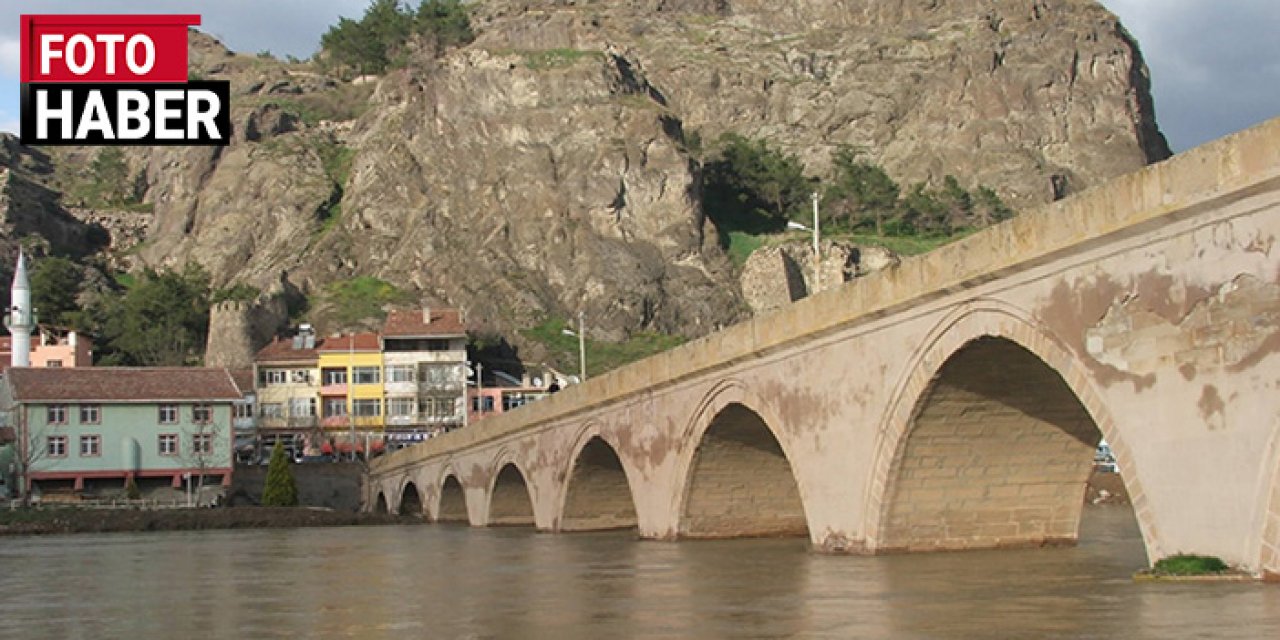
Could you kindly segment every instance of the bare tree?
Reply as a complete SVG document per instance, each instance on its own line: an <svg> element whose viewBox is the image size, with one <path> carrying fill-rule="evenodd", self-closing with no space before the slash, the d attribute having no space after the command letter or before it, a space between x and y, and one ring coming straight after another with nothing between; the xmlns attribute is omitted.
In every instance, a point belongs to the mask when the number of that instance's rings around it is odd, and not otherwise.
<svg viewBox="0 0 1280 640"><path fill-rule="evenodd" d="M10 424L14 432L14 441L12 445L13 457L10 463L11 469L0 470L13 476L15 480L15 489L23 507L29 506L31 502L31 492L28 487L30 483L29 475L34 470L38 463L46 457L51 446L46 435L46 427L31 428L26 417L26 413L20 405L6 409ZM63 447L70 447L70 442L64 442Z"/></svg>
<svg viewBox="0 0 1280 640"><path fill-rule="evenodd" d="M180 458L186 467L195 469L197 474L195 494L197 504L203 491L205 478L209 469L214 468L219 460L219 438L223 437L224 433L222 425L211 419L209 421L196 423L192 429L183 431L184 439L188 441L188 445L182 451ZM231 454L229 450L224 454L229 458ZM214 414L211 409L210 418Z"/></svg>

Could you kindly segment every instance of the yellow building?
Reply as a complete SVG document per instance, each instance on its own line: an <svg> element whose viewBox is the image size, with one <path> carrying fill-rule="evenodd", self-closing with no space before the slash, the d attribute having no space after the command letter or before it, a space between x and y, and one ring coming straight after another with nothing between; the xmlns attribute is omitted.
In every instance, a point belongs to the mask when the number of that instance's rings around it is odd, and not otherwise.
<svg viewBox="0 0 1280 640"><path fill-rule="evenodd" d="M374 434L380 437L385 425L384 412L383 358L379 336L375 332L325 338L318 348L320 424L326 438L335 441L354 441L360 444Z"/></svg>
<svg viewBox="0 0 1280 640"><path fill-rule="evenodd" d="M277 339L260 350L255 356L254 375L256 382L257 426L260 455L269 454L272 446L279 440L283 443L291 457L303 454L303 440L319 432L318 409L320 386L319 353L314 333L305 325L292 339Z"/></svg>

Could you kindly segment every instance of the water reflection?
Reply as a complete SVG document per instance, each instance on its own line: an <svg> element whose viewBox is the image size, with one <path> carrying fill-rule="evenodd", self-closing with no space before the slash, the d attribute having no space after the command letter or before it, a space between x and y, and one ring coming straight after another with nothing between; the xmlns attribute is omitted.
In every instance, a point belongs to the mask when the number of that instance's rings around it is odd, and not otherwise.
<svg viewBox="0 0 1280 640"><path fill-rule="evenodd" d="M640 542L633 532L545 535L526 529L475 529L447 526L91 535L0 539L0 638L236 638L255 637L374 638L843 638L917 638L1262 637L1261 630L1280 628L1280 589L1254 584L1134 584L1128 575L1146 563L1140 538L1127 509L1093 509L1083 523L1082 544L1076 548L877 557L836 557L813 554L802 540Z"/></svg>

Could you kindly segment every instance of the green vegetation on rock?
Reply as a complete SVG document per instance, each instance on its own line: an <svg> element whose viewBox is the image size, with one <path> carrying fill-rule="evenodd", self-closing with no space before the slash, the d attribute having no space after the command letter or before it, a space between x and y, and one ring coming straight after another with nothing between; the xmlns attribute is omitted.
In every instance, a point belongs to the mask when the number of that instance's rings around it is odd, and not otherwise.
<svg viewBox="0 0 1280 640"><path fill-rule="evenodd" d="M638 332L619 344L586 339L587 369L588 376L594 376L675 347L685 342L684 337L653 332ZM576 332L576 327L571 327L562 319L550 318L535 327L520 331L521 335L544 346L548 353L548 364L567 375L578 372L578 336L565 333L566 328Z"/></svg>
<svg viewBox="0 0 1280 640"><path fill-rule="evenodd" d="M415 47L428 47L439 53L448 48L468 43L474 39L466 7L460 0L423 0L414 11L399 0L372 0L360 21L342 18L321 37L321 60L336 71L351 71L358 75L383 73L389 69L403 67L407 62L410 50Z"/></svg>
<svg viewBox="0 0 1280 640"><path fill-rule="evenodd" d="M742 265L756 248L789 237L780 235L791 221L807 226L812 224L811 194L818 193L823 238L853 240L858 243L884 246L904 255L924 252L1014 215L992 189L979 184L972 192L963 188L957 178L948 174L936 189L919 182L904 190L879 166L862 157L860 152L850 147L839 147L832 158L832 175L825 181L806 176L798 159L771 148L764 140L749 140L733 134L723 135L705 166L702 196L705 210L721 232L723 246L736 264Z"/></svg>
<svg viewBox="0 0 1280 640"><path fill-rule="evenodd" d="M1217 557L1188 554L1177 554L1163 558L1156 562L1151 571L1152 575L1159 576L1196 576L1220 574L1231 569L1227 564Z"/></svg>
<svg viewBox="0 0 1280 640"><path fill-rule="evenodd" d="M298 502L296 483L281 443L277 441L273 448L272 454L270 459L261 500L262 506L296 506Z"/></svg>
<svg viewBox="0 0 1280 640"><path fill-rule="evenodd" d="M349 280L335 282L329 285L322 295L325 302L332 307L332 317L340 325L350 325L371 319L381 319L385 317L384 307L388 305L403 304L411 301L409 295L398 287L372 276L360 276Z"/></svg>

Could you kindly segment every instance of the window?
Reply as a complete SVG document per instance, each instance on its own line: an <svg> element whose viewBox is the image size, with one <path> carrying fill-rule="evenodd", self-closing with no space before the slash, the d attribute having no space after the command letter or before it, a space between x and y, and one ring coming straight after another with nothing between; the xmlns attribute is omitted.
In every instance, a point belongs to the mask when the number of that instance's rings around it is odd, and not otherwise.
<svg viewBox="0 0 1280 640"><path fill-rule="evenodd" d="M455 416L455 398L423 398L422 409L423 413L436 418L450 418Z"/></svg>
<svg viewBox="0 0 1280 640"><path fill-rule="evenodd" d="M322 372L322 378L324 386L335 385L345 385L347 382L347 371L344 369L324 369Z"/></svg>
<svg viewBox="0 0 1280 640"><path fill-rule="evenodd" d="M316 398L291 398L289 405L290 417L296 418L305 417L314 417L316 414Z"/></svg>
<svg viewBox="0 0 1280 640"><path fill-rule="evenodd" d="M238 402L233 405L234 418L239 419L245 419L252 418L254 409L252 402Z"/></svg>
<svg viewBox="0 0 1280 640"><path fill-rule="evenodd" d="M417 413L417 400L414 398L389 398L387 401L387 412L389 416L395 416L399 417L412 416Z"/></svg>
<svg viewBox="0 0 1280 640"><path fill-rule="evenodd" d="M346 401L342 398L326 398L324 401L324 416L328 417L343 416L347 415Z"/></svg>
<svg viewBox="0 0 1280 640"><path fill-rule="evenodd" d="M283 417L283 403L263 403L259 405L259 416L265 418L279 418Z"/></svg>
<svg viewBox="0 0 1280 640"><path fill-rule="evenodd" d="M495 405L494 398L491 396L479 396L471 398L472 404L472 412L478 412L485 413L494 411Z"/></svg>
<svg viewBox="0 0 1280 640"><path fill-rule="evenodd" d="M47 406L47 424L66 424L67 420L67 405L56 404Z"/></svg>
<svg viewBox="0 0 1280 640"><path fill-rule="evenodd" d="M49 457L65 457L67 454L67 436L60 435L58 436L49 436L47 439L47 452Z"/></svg>
<svg viewBox="0 0 1280 640"><path fill-rule="evenodd" d="M311 373L309 370L301 369L290 371L290 381L295 384L309 384L311 381Z"/></svg>
<svg viewBox="0 0 1280 640"><path fill-rule="evenodd" d="M100 405L96 404L87 404L79 406L79 422L82 424L96 424L100 423L101 413Z"/></svg>
<svg viewBox="0 0 1280 640"><path fill-rule="evenodd" d="M80 456L85 457L95 457L101 455L101 440L99 435L81 435L79 439L79 446Z"/></svg>
<svg viewBox="0 0 1280 640"><path fill-rule="evenodd" d="M178 434L160 434L158 437L158 451L160 456L173 456L178 454Z"/></svg>
<svg viewBox="0 0 1280 640"><path fill-rule="evenodd" d="M407 382L415 382L414 367L410 365L388 365L386 368L386 379L388 383Z"/></svg>
<svg viewBox="0 0 1280 640"><path fill-rule="evenodd" d="M159 424L176 424L178 421L178 409L177 405L171 404L163 404L158 407Z"/></svg>
<svg viewBox="0 0 1280 640"><path fill-rule="evenodd" d="M208 455L213 453L214 434L210 433L197 433L192 436L192 455Z"/></svg>
<svg viewBox="0 0 1280 640"><path fill-rule="evenodd" d="M463 379L463 366L456 364L448 364L444 365L423 365L420 372L420 380L424 383L432 385L444 385L452 383L460 383Z"/></svg>
<svg viewBox="0 0 1280 640"><path fill-rule="evenodd" d="M286 384L288 377L288 370L267 369L260 372L260 381L264 386Z"/></svg>
<svg viewBox="0 0 1280 640"><path fill-rule="evenodd" d="M449 340L443 339L429 339L425 341L425 347L427 351L446 351L450 350L450 345Z"/></svg>
<svg viewBox="0 0 1280 640"><path fill-rule="evenodd" d="M59 359L53 359L46 362L46 366L49 368L62 368L62 361Z"/></svg>
<svg viewBox="0 0 1280 640"><path fill-rule="evenodd" d="M208 424L212 422L212 406L206 403L200 403L192 406L192 422L196 424Z"/></svg>
<svg viewBox="0 0 1280 640"><path fill-rule="evenodd" d="M353 379L355 384L377 384L381 382L380 374L382 370L378 367L355 367L353 370Z"/></svg>
<svg viewBox="0 0 1280 640"><path fill-rule="evenodd" d="M353 413L357 416L377 416L381 415L381 401L378 399L357 399L353 401Z"/></svg>

